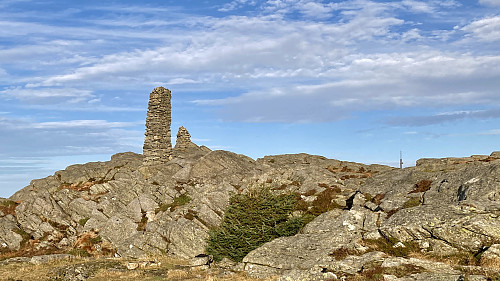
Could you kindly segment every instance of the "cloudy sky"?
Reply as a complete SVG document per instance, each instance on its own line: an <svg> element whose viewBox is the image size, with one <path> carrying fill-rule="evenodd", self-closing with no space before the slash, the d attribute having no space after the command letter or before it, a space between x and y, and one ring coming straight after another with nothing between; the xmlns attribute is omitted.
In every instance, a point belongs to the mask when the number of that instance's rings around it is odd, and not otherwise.
<svg viewBox="0 0 500 281"><path fill-rule="evenodd" d="M400 149L407 166L413 165L418 158L488 154L500 147L500 0L432 0L428 1L362 0L330 1L310 0L122 1L3 0L0 4L0 196L6 197L28 184L31 179L44 177L70 164L108 160L113 153L128 151L141 152L148 95L154 87L165 86L173 91L173 135L181 124L189 130L195 143L215 149L229 150L256 158L271 154L304 152L349 161L398 165Z"/></svg>

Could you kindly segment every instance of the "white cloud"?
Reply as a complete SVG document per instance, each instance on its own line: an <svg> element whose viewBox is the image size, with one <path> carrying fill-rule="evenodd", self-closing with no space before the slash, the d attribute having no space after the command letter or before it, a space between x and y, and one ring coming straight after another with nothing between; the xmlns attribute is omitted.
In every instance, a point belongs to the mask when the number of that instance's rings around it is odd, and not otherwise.
<svg viewBox="0 0 500 281"><path fill-rule="evenodd" d="M224 12L229 12L240 8L246 5L256 6L256 1L246 0L234 0L230 2L225 4L220 8L219 7L219 11Z"/></svg>
<svg viewBox="0 0 500 281"><path fill-rule="evenodd" d="M435 114L430 115L410 116L406 116L395 118L390 118L385 122L391 125L402 126L425 126L444 123L447 122L452 122L465 119L495 119L500 118L500 106L499 108L486 110L475 110L446 112L442 112Z"/></svg>
<svg viewBox="0 0 500 281"><path fill-rule="evenodd" d="M104 120L72 120L70 121L47 122L35 123L30 125L29 128L42 129L57 129L80 128L98 128L102 129L115 128L119 128L128 127L144 123L142 122L138 123L138 122L134 123L128 122L108 122Z"/></svg>
<svg viewBox="0 0 500 281"><path fill-rule="evenodd" d="M99 104L105 99L97 98L91 89L142 88L165 83L181 88L198 90L241 89L236 98L197 100L196 105L219 105L224 119L262 122L323 122L347 118L359 110L387 109L399 106L410 107L495 103L495 90L498 84L500 58L495 55L478 55L454 49L438 51L428 33L399 18L396 12L403 8L418 14L440 12L445 8L460 5L454 1L423 1L409 0L383 3L361 0L337 2L302 0L268 0L262 7L262 14L255 16L229 16L221 18L188 16L185 22L173 17L172 21L153 17L143 22L144 15L98 21L95 25L83 28L48 27L62 39L48 41L65 53L62 59L73 67L64 66L54 59L56 71L31 78L25 86L1 92L27 102L54 101L84 103L92 105L74 109L94 111L108 107ZM92 49L71 53L72 48L82 48L82 43L67 34L79 32L95 41L110 35L119 42L138 41L142 38L164 38L144 46L140 44L103 53ZM463 30L479 37L496 37L496 23L491 18L477 21L465 26ZM227 11L246 5L255 5L256 1L236 0L226 7ZM327 18L332 15L339 17L335 21L317 20ZM36 55L36 46L23 46ZM16 54L14 50L5 50L4 57ZM98 49L111 42L98 42ZM34 30L35 26L18 24L23 27ZM149 8L143 12L158 13L155 9ZM40 51L49 53L55 50L50 49ZM17 26L18 33L24 28Z"/></svg>
<svg viewBox="0 0 500 281"><path fill-rule="evenodd" d="M131 129L144 122L111 122L103 120L78 120L46 122L39 122L25 118L8 118L0 116L0 124L2 139L2 145L0 148L0 155L7 155L13 151L16 151L16 157L40 157L70 155L103 154L107 154L125 151L140 151L143 138L143 131L135 131Z"/></svg>
<svg viewBox="0 0 500 281"><path fill-rule="evenodd" d="M491 42L500 40L500 16L496 16L494 17L490 17L475 21L467 25L462 28L463 31L471 33L473 37L483 41L489 41Z"/></svg>
<svg viewBox="0 0 500 281"><path fill-rule="evenodd" d="M452 0L443 1L441 0L422 1L412 0L403 0L401 3L402 6L406 8L412 12L416 13L439 14L446 13L447 11L442 9L457 7L462 6L459 2Z"/></svg>
<svg viewBox="0 0 500 281"><path fill-rule="evenodd" d="M435 10L431 5L430 3L426 2L411 0L403 0L402 3L405 6L409 7L413 12L424 13L431 13L435 12Z"/></svg>
<svg viewBox="0 0 500 281"><path fill-rule="evenodd" d="M500 0L479 0L479 3L483 5L492 6L500 6Z"/></svg>
<svg viewBox="0 0 500 281"><path fill-rule="evenodd" d="M423 36L421 36L419 30L415 28L403 33L401 37L403 41L408 42L406 41L418 40L423 39Z"/></svg>
<svg viewBox="0 0 500 281"><path fill-rule="evenodd" d="M29 103L40 103L38 104L63 102L70 103L77 103L89 100L95 97L92 93L92 91L72 88L27 88L15 87L0 91L0 95L8 96L13 97L22 101Z"/></svg>
<svg viewBox="0 0 500 281"><path fill-rule="evenodd" d="M165 83L168 85L188 84L192 84L201 83L200 81L196 81L192 79L180 78L174 78ZM164 84L162 83L161 83L159 84Z"/></svg>
<svg viewBox="0 0 500 281"><path fill-rule="evenodd" d="M500 135L500 129L491 129L493 130L489 130L485 132L483 132L480 134L487 135Z"/></svg>
<svg viewBox="0 0 500 281"><path fill-rule="evenodd" d="M273 77L316 76L318 72L325 68L330 68L335 59L341 59L347 52L346 47L360 41L371 40L376 37L380 40L390 33L391 26L400 25L404 22L396 18L382 16L379 9L368 6L368 8L356 10L348 21L337 23L318 23L307 21L286 21L267 16L251 17L236 16L220 19L205 19L200 29L185 32L183 36L174 36L168 44L150 49L137 49L103 56L95 63L76 68L73 72L45 77L43 82L37 84L42 86L77 85L84 83L109 83L115 81L163 81L184 82L210 79L209 83L217 80Z"/></svg>
<svg viewBox="0 0 500 281"><path fill-rule="evenodd" d="M325 73L330 79L339 81L285 87L249 92L240 96L217 100L199 100L194 102L200 105L213 105L222 107L219 112L223 118L234 121L257 122L293 122L297 123L314 122L327 122L347 118L360 111L385 110L397 107L415 107L438 108L443 106L500 105L496 88L500 86L500 67L500 56L471 56L421 52L423 53L358 55L350 57L350 61L345 61L343 67ZM448 116L441 116L442 120L451 118Z"/></svg>
<svg viewBox="0 0 500 281"><path fill-rule="evenodd" d="M332 16L332 11L334 11L334 9L332 5L326 4L310 1L311 2L302 3L299 8L300 12L307 17L312 18L323 19L328 18Z"/></svg>

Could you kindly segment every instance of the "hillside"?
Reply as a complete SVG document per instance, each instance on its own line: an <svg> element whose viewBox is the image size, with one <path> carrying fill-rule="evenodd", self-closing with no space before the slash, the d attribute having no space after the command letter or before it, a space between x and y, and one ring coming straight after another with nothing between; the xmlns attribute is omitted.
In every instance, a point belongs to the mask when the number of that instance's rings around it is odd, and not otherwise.
<svg viewBox="0 0 500 281"><path fill-rule="evenodd" d="M441 276L439 280L462 280L460 276L475 280L498 278L500 245L500 156L497 151L489 156L474 156L466 158L420 159L417 166L401 170L379 165L366 165L304 154L267 156L257 160L225 151L212 151L191 143L181 149L174 149L172 159L165 164L144 166L142 154L124 153L114 155L109 162L97 162L71 166L44 179L35 180L8 199L2 199L0 211L0 242L3 258L56 253L90 256L113 256L125 259L146 259L152 256L169 256L218 266L205 256L209 230L221 224L232 195L247 193L263 187L277 194L295 194L306 207L302 212L313 209L320 213L294 236L278 238L250 252L242 261L230 268L243 270L253 277L281 276L282 280L320 280L345 276L350 280L363 276L372 280L430 280L431 276Z"/></svg>

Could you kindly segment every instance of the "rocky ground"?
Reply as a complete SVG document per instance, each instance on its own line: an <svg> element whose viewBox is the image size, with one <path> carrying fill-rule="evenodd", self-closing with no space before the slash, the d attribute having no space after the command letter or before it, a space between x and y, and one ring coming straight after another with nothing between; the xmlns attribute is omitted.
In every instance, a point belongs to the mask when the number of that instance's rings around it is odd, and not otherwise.
<svg viewBox="0 0 500 281"><path fill-rule="evenodd" d="M148 261L152 256L185 259L188 263L228 272L238 271L251 277L289 280L500 280L500 153L496 152L488 156L473 156L465 158L420 159L416 166L402 170L380 165L366 165L304 154L268 156L257 160L225 151L213 151L191 143L174 149L173 159L164 165L143 166L143 155L128 153L115 154L110 161L73 165L46 178L37 180L7 199L0 199L0 259L38 256L46 254L69 254L73 256L110 256L120 259L106 262L115 263L119 272L131 258ZM322 213L307 225L295 236L278 238L249 253L241 263L211 263L204 253L209 230L221 223L231 195L265 187L277 193L296 193L304 205ZM200 278L225 278L222 274L205 271ZM4 268L15 270L17 264L10 261ZM33 263L31 258L18 260L25 264ZM166 268L160 275L164 277L173 268ZM190 275L183 279L197 278Z"/></svg>

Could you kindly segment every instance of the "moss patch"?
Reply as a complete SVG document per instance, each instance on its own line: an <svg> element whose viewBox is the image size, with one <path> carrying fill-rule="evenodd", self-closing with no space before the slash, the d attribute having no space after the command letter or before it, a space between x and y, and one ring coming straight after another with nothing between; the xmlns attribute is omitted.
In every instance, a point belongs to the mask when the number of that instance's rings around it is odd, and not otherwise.
<svg viewBox="0 0 500 281"><path fill-rule="evenodd" d="M170 211L172 212L177 208L184 205L189 203L192 200L190 196L186 193L183 194L175 198L173 202L169 204L162 204L157 208L155 210L156 214L157 213L161 211L164 212L168 210L170 207Z"/></svg>
<svg viewBox="0 0 500 281"><path fill-rule="evenodd" d="M421 205L421 201L419 197L413 197L406 201L402 207L402 209L410 208L415 207Z"/></svg>
<svg viewBox="0 0 500 281"><path fill-rule="evenodd" d="M85 225L89 219L90 218L82 218L84 219L80 219L78 222L81 226L85 226Z"/></svg>

